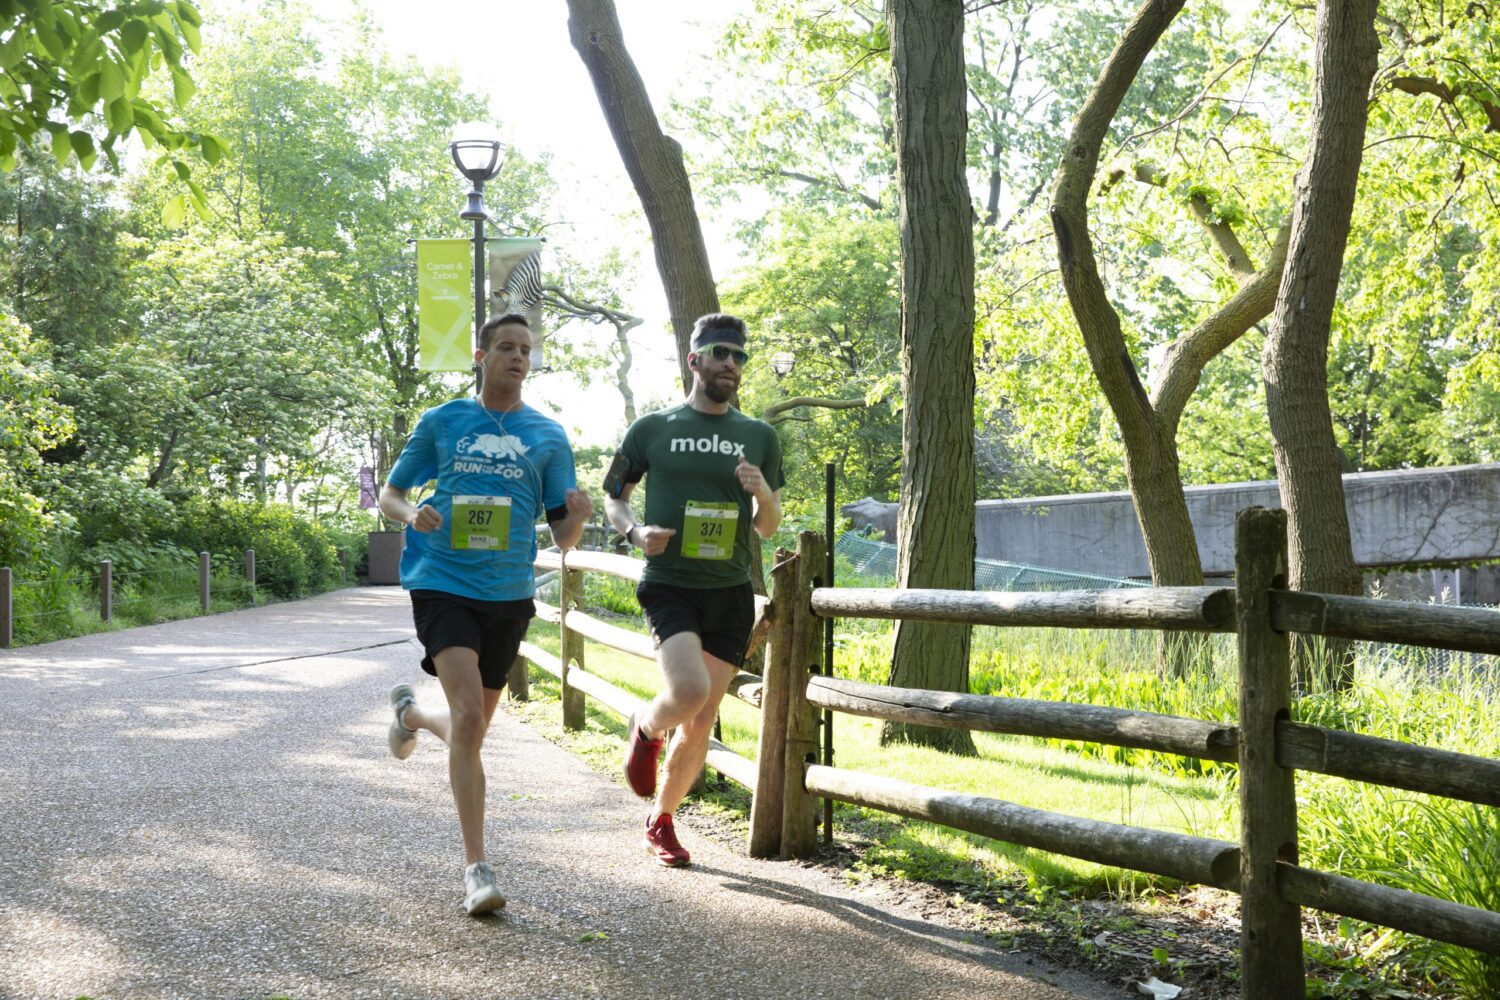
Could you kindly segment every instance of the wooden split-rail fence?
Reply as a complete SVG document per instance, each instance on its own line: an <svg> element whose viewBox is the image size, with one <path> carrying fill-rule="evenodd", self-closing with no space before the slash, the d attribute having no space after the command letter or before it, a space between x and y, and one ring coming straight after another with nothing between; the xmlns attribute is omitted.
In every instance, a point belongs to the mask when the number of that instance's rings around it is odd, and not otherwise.
<svg viewBox="0 0 1500 1000"><path fill-rule="evenodd" d="M780 552L772 572L772 598L757 598L757 610L768 630L765 676L740 671L729 691L762 712L757 760L750 760L714 740L707 764L752 791L749 851L753 856L795 858L816 853L819 798L881 810L1071 857L1236 892L1242 899L1242 991L1247 998L1305 996L1300 909L1310 907L1500 956L1500 913L1303 867L1298 864L1295 773L1304 770L1500 808L1500 761L1291 721L1290 633L1500 654L1500 611L1288 591L1285 512L1251 507L1237 517L1235 588L1181 587L1030 593L817 587L826 553L822 536L804 531L795 553ZM833 616L1021 627L1148 629L1178 632L1237 632L1240 724L1234 725L1109 707L895 688L824 676L822 626ZM818 764L819 710L932 726L1091 742L1238 763L1240 836L1233 842L1091 820ZM524 642L520 657L560 678L564 728L582 729L586 695L626 719L641 706L637 698L584 669L585 639L654 661L650 638L602 621L582 611L583 573L594 571L638 581L644 563L625 556L578 550L540 555L536 566L562 574L559 607L538 603L538 615L561 626L560 656ZM511 674L512 695L526 697L527 670Z"/></svg>

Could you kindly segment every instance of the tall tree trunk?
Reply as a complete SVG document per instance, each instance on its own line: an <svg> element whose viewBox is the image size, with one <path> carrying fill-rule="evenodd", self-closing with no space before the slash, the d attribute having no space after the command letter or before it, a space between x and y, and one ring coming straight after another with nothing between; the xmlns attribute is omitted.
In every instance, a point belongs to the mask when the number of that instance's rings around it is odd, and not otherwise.
<svg viewBox="0 0 1500 1000"><path fill-rule="evenodd" d="M888 10L893 64L902 259L903 472L899 520L898 584L904 588L973 589L975 555L974 376L974 264L971 203L966 180L967 93L963 44L962 0L894 0ZM897 622L890 681L895 686L968 693L970 630L967 626ZM977 753L969 732L886 722L881 742L910 741L972 755Z"/></svg>
<svg viewBox="0 0 1500 1000"><path fill-rule="evenodd" d="M568 0L570 39L589 72L611 133L651 229L658 270L667 295L684 391L691 391L692 375L687 363L693 324L698 316L719 311L720 305L679 142L662 132L644 85L625 46L613 0ZM751 580L756 593L765 594L764 571L759 544L751 545Z"/></svg>
<svg viewBox="0 0 1500 1000"><path fill-rule="evenodd" d="M1376 68L1379 43L1373 26L1377 0L1320 0L1317 16L1315 86L1308 157L1297 178L1288 256L1262 360L1278 485L1288 517L1289 581L1291 588L1349 595L1361 593L1361 576L1354 560L1327 389L1328 340L1356 192L1366 125L1369 87ZM1299 640L1298 679L1306 685L1316 672L1340 688L1352 682L1352 662L1348 643L1327 644L1319 652Z"/></svg>
<svg viewBox="0 0 1500 1000"><path fill-rule="evenodd" d="M698 316L719 311L719 301L679 142L663 133L644 85L626 49L613 0L568 0L570 37L590 75L611 133L642 206L652 234L657 265L667 296L685 392L691 387L691 373L687 365L692 325Z"/></svg>

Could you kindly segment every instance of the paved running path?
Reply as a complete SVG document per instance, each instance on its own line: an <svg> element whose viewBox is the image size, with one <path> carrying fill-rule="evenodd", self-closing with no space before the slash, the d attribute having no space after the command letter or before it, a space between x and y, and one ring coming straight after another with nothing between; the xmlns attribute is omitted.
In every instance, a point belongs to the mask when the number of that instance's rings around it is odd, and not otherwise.
<svg viewBox="0 0 1500 1000"><path fill-rule="evenodd" d="M501 711L487 743L491 856L511 904L497 916L474 920L461 911L461 857L442 747L426 733L408 762L393 761L385 751L386 692L394 682L419 678L419 698L442 696L419 670L406 599L396 588L361 588L296 602L0 652L0 998L294 998L649 998L976 997L1023 1000L1123 996L1124 992L1002 956L810 867L758 860L682 826L696 866L672 871L651 863L637 845L643 807L614 777L598 773Z"/></svg>

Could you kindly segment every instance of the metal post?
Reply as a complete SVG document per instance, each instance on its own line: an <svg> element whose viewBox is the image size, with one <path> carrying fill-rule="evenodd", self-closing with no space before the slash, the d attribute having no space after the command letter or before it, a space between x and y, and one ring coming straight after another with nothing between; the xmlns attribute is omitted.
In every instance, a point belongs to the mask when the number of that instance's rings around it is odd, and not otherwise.
<svg viewBox="0 0 1500 1000"><path fill-rule="evenodd" d="M13 640L13 614L12 591L13 586L12 571L10 567L0 567L0 648L11 648Z"/></svg>
<svg viewBox="0 0 1500 1000"><path fill-rule="evenodd" d="M210 552L199 552L199 591L201 612L206 614L210 607L210 583L211 561Z"/></svg>
<svg viewBox="0 0 1500 1000"><path fill-rule="evenodd" d="M474 235L473 239L474 253L473 273L474 289L474 329L473 348L478 351L480 344L480 332L486 319L487 311L485 288L485 218L474 219ZM476 363L474 367L476 396L482 391L483 369ZM476 182L476 190L482 190L482 183Z"/></svg>
<svg viewBox="0 0 1500 1000"><path fill-rule="evenodd" d="M245 574L249 590L249 603L253 606L257 601L256 580L257 581L255 552L253 548L247 548L245 554Z"/></svg>
<svg viewBox="0 0 1500 1000"><path fill-rule="evenodd" d="M102 560L100 564L99 587L100 613L102 622L109 622L112 618L112 560Z"/></svg>

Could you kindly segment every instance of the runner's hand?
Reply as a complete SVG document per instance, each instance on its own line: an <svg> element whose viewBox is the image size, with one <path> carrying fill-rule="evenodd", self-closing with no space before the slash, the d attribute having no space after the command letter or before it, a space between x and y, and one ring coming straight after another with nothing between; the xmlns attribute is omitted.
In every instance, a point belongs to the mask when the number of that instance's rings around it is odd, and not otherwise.
<svg viewBox="0 0 1500 1000"><path fill-rule="evenodd" d="M677 532L673 529L650 525L638 525L633 529L633 533L645 555L650 556L660 555L667 547L670 540Z"/></svg>
<svg viewBox="0 0 1500 1000"><path fill-rule="evenodd" d="M427 533L440 529L444 522L442 514L432 505L424 505L416 508L416 512L410 523L411 527L418 532Z"/></svg>
<svg viewBox="0 0 1500 1000"><path fill-rule="evenodd" d="M566 509L570 518L586 521L592 518L594 511L591 499L588 493L580 489L568 489L566 493Z"/></svg>
<svg viewBox="0 0 1500 1000"><path fill-rule="evenodd" d="M735 472L743 489L747 492L759 497L768 492L767 485L760 468L749 463L742 456L736 467Z"/></svg>

